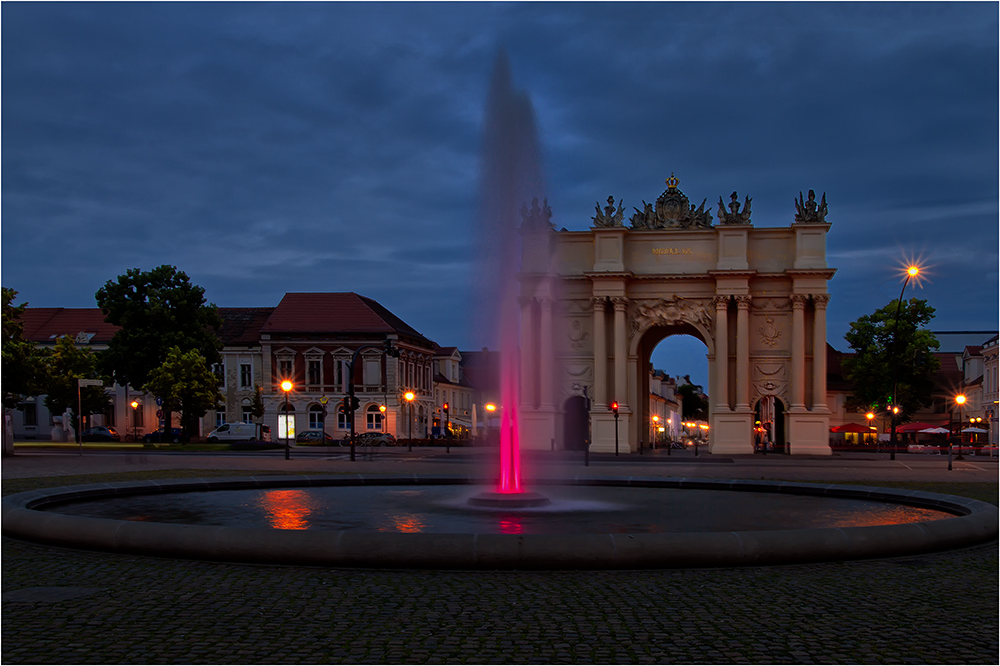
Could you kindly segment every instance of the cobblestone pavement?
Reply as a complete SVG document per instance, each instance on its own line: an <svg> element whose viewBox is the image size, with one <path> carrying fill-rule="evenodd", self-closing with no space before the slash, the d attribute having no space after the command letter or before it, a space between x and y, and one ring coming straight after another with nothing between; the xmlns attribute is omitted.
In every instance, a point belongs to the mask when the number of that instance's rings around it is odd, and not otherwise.
<svg viewBox="0 0 1000 666"><path fill-rule="evenodd" d="M126 556L55 548L3 538L2 662L10 663L648 663L998 663L998 555L996 543L960 551L891 559L763 568L582 572L455 572L359 570L259 566ZM38 476L52 471L51 465L36 465Z"/></svg>

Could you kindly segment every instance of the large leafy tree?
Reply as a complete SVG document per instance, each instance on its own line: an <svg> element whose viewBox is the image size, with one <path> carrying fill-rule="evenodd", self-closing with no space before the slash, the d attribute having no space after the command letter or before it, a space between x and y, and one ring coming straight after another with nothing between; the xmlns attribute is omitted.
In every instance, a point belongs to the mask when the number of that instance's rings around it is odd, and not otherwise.
<svg viewBox="0 0 1000 666"><path fill-rule="evenodd" d="M95 356L89 349L77 347L70 336L63 336L57 340L49 359L47 376L44 384L45 404L52 414L61 414L68 408L73 414L76 423L78 400L78 379L98 379ZM110 403L110 399L101 386L79 387L79 400L83 415L103 413Z"/></svg>
<svg viewBox="0 0 1000 666"><path fill-rule="evenodd" d="M906 422L915 412L931 403L935 374L941 365L933 352L939 348L939 343L933 334L923 327L933 319L935 310L926 300L913 298L908 301L893 301L869 315L864 315L851 324L845 338L855 355L844 359L845 376L853 383L852 396L847 406L860 412L872 409L884 409L891 406L895 381L895 403L900 409L899 419Z"/></svg>
<svg viewBox="0 0 1000 666"><path fill-rule="evenodd" d="M694 384L690 382L689 377L685 376L686 383L680 385L677 389L677 394L681 396L682 400L682 418L694 420L707 420L708 410L708 403L703 397L702 387Z"/></svg>
<svg viewBox="0 0 1000 666"><path fill-rule="evenodd" d="M121 385L144 386L150 379L151 373L163 364L170 349L177 346L182 352L197 350L209 366L219 361L221 344L215 333L223 324L214 304L207 304L204 297L204 289L191 283L187 275L173 266L163 265L149 271L131 269L114 280L109 280L96 294L96 300L107 322L120 327L99 359L99 368ZM165 423L170 426L170 408L164 406Z"/></svg>
<svg viewBox="0 0 1000 666"><path fill-rule="evenodd" d="M202 417L210 409L214 409L223 399L219 390L218 377L212 372L203 356L195 348L183 353L179 347L175 346L168 351L165 361L157 368L151 372L148 380L142 389L162 399L164 410L180 411L185 432L191 434L198 418Z"/></svg>
<svg viewBox="0 0 1000 666"><path fill-rule="evenodd" d="M48 351L41 349L23 337L23 323L20 318L27 306L26 302L16 306L12 305L18 292L5 286L2 290L2 364L3 406L12 408L27 397L42 394L47 373L46 362Z"/></svg>

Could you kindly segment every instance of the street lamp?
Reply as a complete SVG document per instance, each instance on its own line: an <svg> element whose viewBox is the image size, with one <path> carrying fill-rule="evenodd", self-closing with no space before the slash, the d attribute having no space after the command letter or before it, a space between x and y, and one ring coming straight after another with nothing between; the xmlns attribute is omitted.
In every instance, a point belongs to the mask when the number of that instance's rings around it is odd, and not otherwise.
<svg viewBox="0 0 1000 666"><path fill-rule="evenodd" d="M651 449L655 450L657 441L657 436L659 419L659 415L652 415L652 435L651 437L652 443Z"/></svg>
<svg viewBox="0 0 1000 666"><path fill-rule="evenodd" d="M868 435L868 443L871 444L871 435L872 421L875 417L875 414L873 412L869 412L865 415L868 422L868 426L869 430Z"/></svg>
<svg viewBox="0 0 1000 666"><path fill-rule="evenodd" d="M618 456L619 454L619 434L618 430L619 416L619 403L615 400L611 405L615 421L615 455Z"/></svg>
<svg viewBox="0 0 1000 666"><path fill-rule="evenodd" d="M960 407L959 439L959 450L955 460L964 460L962 453L962 446L964 439L963 433L964 423L964 406L967 402L967 398L964 394L960 394L955 397L955 401Z"/></svg>
<svg viewBox="0 0 1000 666"><path fill-rule="evenodd" d="M379 405L380 417L380 423L382 432L385 433L386 431L386 421L385 417L386 409L386 405Z"/></svg>
<svg viewBox="0 0 1000 666"><path fill-rule="evenodd" d="M293 386L292 382L288 380L283 380L280 385L285 397L285 407L284 411L286 443L285 452L285 459L290 460L290 431L288 423L289 405L289 392L292 390Z"/></svg>
<svg viewBox="0 0 1000 666"><path fill-rule="evenodd" d="M132 427L132 436L134 439L138 439L136 422L137 418L137 409L140 403L136 400L132 400L130 404L133 410ZM128 428L126 428L126 437L128 437Z"/></svg>
<svg viewBox="0 0 1000 666"><path fill-rule="evenodd" d="M898 364L898 332L899 318L902 298L907 285L911 278L918 278L920 271L919 266L914 265L910 265L906 268L905 275L906 275L900 295L897 301L897 306L893 331L892 356L893 383L892 400L893 406L897 405ZM896 409L891 421L890 448L890 459L895 461L896 439Z"/></svg>
<svg viewBox="0 0 1000 666"><path fill-rule="evenodd" d="M408 431L408 451L412 452L412 431L413 409L413 400L415 399L415 395L413 391L408 391L403 395L409 406L410 413Z"/></svg>

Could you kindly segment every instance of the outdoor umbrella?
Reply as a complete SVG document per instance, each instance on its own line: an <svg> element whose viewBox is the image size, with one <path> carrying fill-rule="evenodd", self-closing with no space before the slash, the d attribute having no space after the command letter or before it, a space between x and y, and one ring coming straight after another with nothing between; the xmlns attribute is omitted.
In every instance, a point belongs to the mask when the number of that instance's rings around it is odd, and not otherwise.
<svg viewBox="0 0 1000 666"><path fill-rule="evenodd" d="M933 424L921 422L915 422L913 423L908 423L903 425L897 426L896 431L898 433L909 433L922 431L936 426Z"/></svg>
<svg viewBox="0 0 1000 666"><path fill-rule="evenodd" d="M987 433L988 431L984 429L974 427L970 427L962 430L963 433Z"/></svg>
<svg viewBox="0 0 1000 666"><path fill-rule="evenodd" d="M939 427L933 427L918 431L921 433L930 434L947 434L950 432L947 428Z"/></svg>
<svg viewBox="0 0 1000 666"><path fill-rule="evenodd" d="M867 426L853 423L849 423L831 428L831 432L836 433L868 433L872 430Z"/></svg>

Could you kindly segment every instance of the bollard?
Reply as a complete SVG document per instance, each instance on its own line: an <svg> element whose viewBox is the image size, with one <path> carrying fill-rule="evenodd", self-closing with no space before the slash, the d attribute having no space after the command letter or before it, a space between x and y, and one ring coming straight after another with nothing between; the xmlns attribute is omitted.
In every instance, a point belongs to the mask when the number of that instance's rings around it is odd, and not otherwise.
<svg viewBox="0 0 1000 666"><path fill-rule="evenodd" d="M640 440L639 452L641 456L642 454L643 456L643 448L644 444L643 440Z"/></svg>

